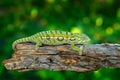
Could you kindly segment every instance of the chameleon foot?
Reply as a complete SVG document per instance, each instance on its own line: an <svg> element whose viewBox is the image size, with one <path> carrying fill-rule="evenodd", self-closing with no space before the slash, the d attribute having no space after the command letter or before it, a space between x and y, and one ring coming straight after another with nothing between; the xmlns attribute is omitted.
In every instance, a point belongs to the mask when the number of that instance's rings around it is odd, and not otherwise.
<svg viewBox="0 0 120 80"><path fill-rule="evenodd" d="M35 50L39 50L39 48L42 44L39 43L41 42L37 42L35 48Z"/></svg>
<svg viewBox="0 0 120 80"><path fill-rule="evenodd" d="M71 43L71 48L74 50L79 52L79 55L82 55L83 47L84 46L80 46L80 48L75 46L75 44L73 43Z"/></svg>
<svg viewBox="0 0 120 80"><path fill-rule="evenodd" d="M83 46L80 46L79 51L79 55L82 55L83 51Z"/></svg>

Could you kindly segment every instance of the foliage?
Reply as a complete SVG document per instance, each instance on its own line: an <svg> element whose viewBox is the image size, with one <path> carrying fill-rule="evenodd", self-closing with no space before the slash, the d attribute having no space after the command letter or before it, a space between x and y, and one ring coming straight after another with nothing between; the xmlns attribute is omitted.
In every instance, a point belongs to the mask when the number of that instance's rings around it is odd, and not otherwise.
<svg viewBox="0 0 120 80"><path fill-rule="evenodd" d="M105 43L103 42L119 43L120 41L119 32L120 34L120 0L23 0L1 0L0 3L0 31L0 50L1 52L0 57L1 55L0 62L1 62L5 59L10 58L13 53L12 47L11 46L13 41L19 38L25 37L41 31L47 30L51 30L55 29L60 30L75 32L82 32L88 35L91 39L91 43ZM107 80L111 80L117 78L119 78L120 70L120 69L100 69L99 71L82 73L66 71L60 71L56 72L47 70L41 71L37 71L21 72L21 73L14 71L9 71L5 69L3 65L0 65L0 80L15 80L19 79L24 80L34 80L38 79L49 80L51 79L56 80L63 80L67 79L67 80L71 79L78 80Z"/></svg>

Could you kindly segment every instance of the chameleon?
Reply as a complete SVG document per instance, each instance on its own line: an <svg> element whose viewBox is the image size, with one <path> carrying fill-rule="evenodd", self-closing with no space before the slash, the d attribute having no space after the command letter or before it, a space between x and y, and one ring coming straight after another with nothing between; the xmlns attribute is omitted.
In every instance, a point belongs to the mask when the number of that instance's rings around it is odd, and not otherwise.
<svg viewBox="0 0 120 80"><path fill-rule="evenodd" d="M42 47L42 44L47 45L57 45L66 44L70 44L72 49L79 52L80 55L82 55L82 48L80 48L74 45L79 44L83 44L91 39L87 36L87 35L79 33L73 33L65 31L55 30L47 30L49 31L45 31L39 32L31 36L24 38L19 39L13 42L13 45L12 46L14 50L16 44L26 42L32 42L36 43L35 48L37 51L41 45Z"/></svg>

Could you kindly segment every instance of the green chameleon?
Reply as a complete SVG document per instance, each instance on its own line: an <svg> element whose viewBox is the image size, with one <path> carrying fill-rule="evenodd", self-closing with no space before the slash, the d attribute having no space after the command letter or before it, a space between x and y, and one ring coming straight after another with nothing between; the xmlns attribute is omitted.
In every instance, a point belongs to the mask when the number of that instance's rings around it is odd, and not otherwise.
<svg viewBox="0 0 120 80"><path fill-rule="evenodd" d="M19 43L26 42L35 42L36 44L36 50L41 46L43 45L41 44L51 45L55 45L66 44L70 44L72 49L79 52L80 56L82 53L82 47L78 48L80 47L75 46L75 44L81 44L85 43L85 42L90 40L90 38L84 34L77 33L73 33L64 31L54 30L51 30L47 31L43 31L35 34L29 37L19 39L12 43L14 44L12 46L14 50L15 45Z"/></svg>

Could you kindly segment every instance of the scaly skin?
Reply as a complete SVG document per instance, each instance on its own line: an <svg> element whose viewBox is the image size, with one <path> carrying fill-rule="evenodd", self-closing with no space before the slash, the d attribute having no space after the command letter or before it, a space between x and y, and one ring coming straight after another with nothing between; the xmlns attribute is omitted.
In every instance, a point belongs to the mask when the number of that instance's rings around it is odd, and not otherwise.
<svg viewBox="0 0 120 80"><path fill-rule="evenodd" d="M28 42L35 42L36 44L36 49L38 49L40 45L41 47L43 43L44 44L49 45L54 45L67 44L71 44L71 48L76 51L79 51L80 55L82 54L82 47L79 48L74 45L77 44L81 44L85 43L85 42L90 40L89 37L84 34L76 33L72 33L63 31L55 30L48 30L50 31L45 31L37 33L29 37L24 38L16 40L13 44L13 46L12 44L14 50L15 45L19 43Z"/></svg>

